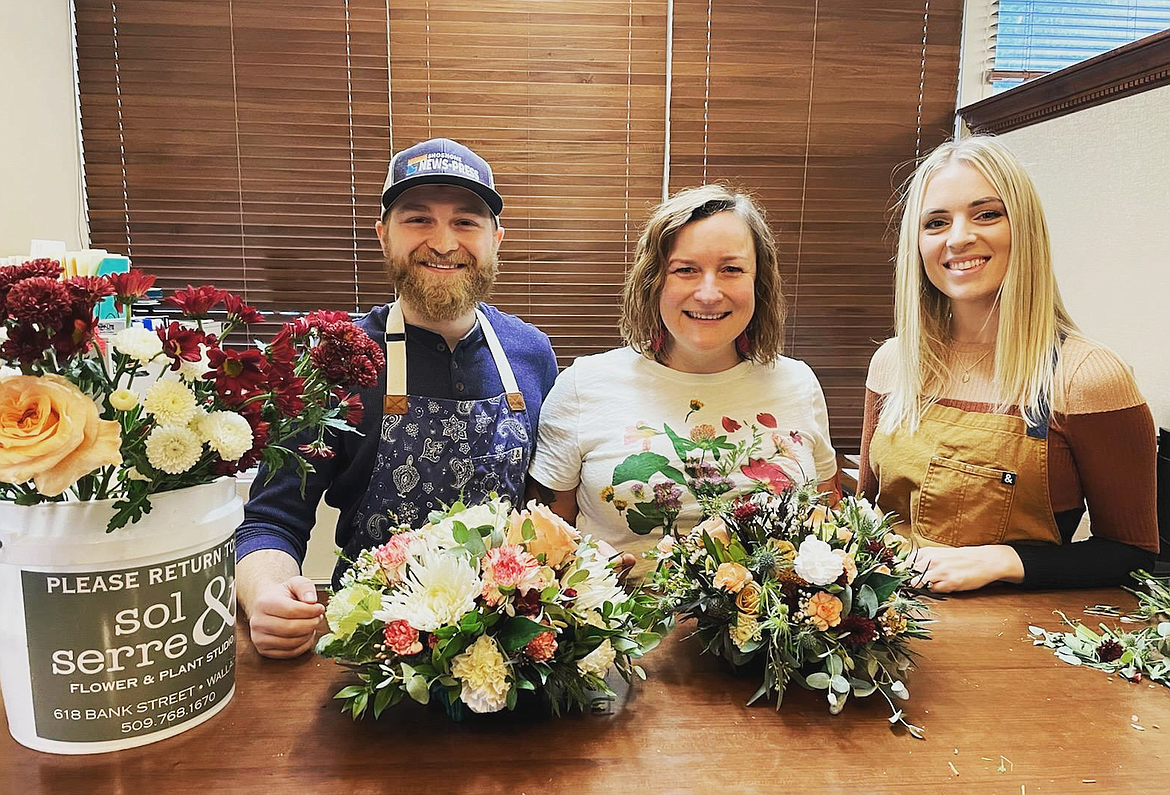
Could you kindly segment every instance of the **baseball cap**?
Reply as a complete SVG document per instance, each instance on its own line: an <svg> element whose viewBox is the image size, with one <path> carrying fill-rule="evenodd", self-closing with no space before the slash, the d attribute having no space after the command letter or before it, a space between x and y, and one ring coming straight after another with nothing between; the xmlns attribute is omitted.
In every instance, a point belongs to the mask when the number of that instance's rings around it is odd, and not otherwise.
<svg viewBox="0 0 1170 795"><path fill-rule="evenodd" d="M500 215L504 202L494 188L494 181L491 168L486 161L469 148L453 140L442 138L435 138L414 145L395 154L391 160L381 199L382 217L400 195L413 187L429 184L450 184L462 187L475 193L483 200L494 215Z"/></svg>

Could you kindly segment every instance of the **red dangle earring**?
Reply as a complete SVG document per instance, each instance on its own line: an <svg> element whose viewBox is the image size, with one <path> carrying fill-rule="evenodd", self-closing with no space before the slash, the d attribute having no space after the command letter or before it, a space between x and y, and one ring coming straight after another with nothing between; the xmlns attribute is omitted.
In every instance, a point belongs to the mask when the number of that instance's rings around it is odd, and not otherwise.
<svg viewBox="0 0 1170 795"><path fill-rule="evenodd" d="M664 347L665 341L665 334L663 330L659 328L652 332L648 347L652 353L660 353Z"/></svg>
<svg viewBox="0 0 1170 795"><path fill-rule="evenodd" d="M753 343L745 330L736 338L735 343L736 349L741 356L745 358L750 358L753 348Z"/></svg>

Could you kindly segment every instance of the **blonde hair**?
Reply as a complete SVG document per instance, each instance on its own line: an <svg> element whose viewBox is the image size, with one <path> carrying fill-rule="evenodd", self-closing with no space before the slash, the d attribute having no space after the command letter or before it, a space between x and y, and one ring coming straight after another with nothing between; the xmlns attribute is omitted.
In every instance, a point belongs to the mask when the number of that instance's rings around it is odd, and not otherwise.
<svg viewBox="0 0 1170 795"><path fill-rule="evenodd" d="M751 344L747 359L766 364L780 355L783 344L783 329L786 312L775 241L762 210L748 195L718 184L709 184L680 191L656 207L646 223L636 247L633 265L627 274L623 285L620 330L625 343L649 359L663 361L669 336L661 316L659 302L666 276L666 264L679 231L689 223L724 212L732 212L746 224L752 236L756 259L756 272L754 281L755 309L745 331Z"/></svg>
<svg viewBox="0 0 1170 795"><path fill-rule="evenodd" d="M913 433L927 407L937 401L954 376L947 352L952 341L950 321L951 301L926 278L918 243L924 194L930 178L954 160L974 168L989 182L1004 204L1011 231L1011 247L1003 283L996 298L1000 309L994 355L994 382L999 392L996 412L1005 412L1015 406L1028 424L1039 424L1062 399L1056 375L1061 339L1077 329L1064 307L1053 272L1048 229L1036 187L1014 155L1001 142L989 136L975 136L942 144L921 162L910 180L902 198L902 213L895 267L895 332L897 336L898 364L891 392L885 397L878 428L889 433L906 424Z"/></svg>

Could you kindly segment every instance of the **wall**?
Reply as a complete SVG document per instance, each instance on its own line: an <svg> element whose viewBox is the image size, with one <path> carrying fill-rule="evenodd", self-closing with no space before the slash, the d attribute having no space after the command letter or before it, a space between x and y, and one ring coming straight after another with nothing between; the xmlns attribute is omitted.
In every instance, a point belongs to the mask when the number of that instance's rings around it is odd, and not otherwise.
<svg viewBox="0 0 1170 795"><path fill-rule="evenodd" d="M0 107L5 110L0 131L0 255L27 254L30 238L63 239L70 250L84 248L88 241L83 216L73 78L71 26L68 0L0 0L0 75Z"/></svg>
<svg viewBox="0 0 1170 795"><path fill-rule="evenodd" d="M1170 426L1170 219L1170 88L1162 87L1004 134L1002 138L1025 163L1038 186L1050 225L1055 265L1062 295L1072 316L1086 334L1112 348L1133 367L1135 376L1159 426Z"/></svg>

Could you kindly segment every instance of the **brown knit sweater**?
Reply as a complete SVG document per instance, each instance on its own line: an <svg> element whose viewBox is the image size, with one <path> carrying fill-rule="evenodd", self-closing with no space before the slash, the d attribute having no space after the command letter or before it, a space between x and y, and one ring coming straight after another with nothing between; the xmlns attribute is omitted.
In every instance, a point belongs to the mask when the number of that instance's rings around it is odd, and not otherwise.
<svg viewBox="0 0 1170 795"><path fill-rule="evenodd" d="M1055 407L1048 444L1050 502L1064 541L1070 541L1087 503L1094 543L1070 545L1076 549L1013 544L1025 565L1025 585L1037 587L1084 586L1124 582L1131 567L1151 566L1158 547L1156 510L1155 437L1151 413L1127 366L1106 347L1074 334L1064 342L1057 378L1064 394ZM998 395L993 384L994 344L953 344L954 368L970 377L966 384L957 375L939 403L970 412L992 412ZM874 496L878 483L869 461L869 443L876 426L883 396L890 392L899 357L893 339L888 341L873 355L867 379L858 491Z"/></svg>

